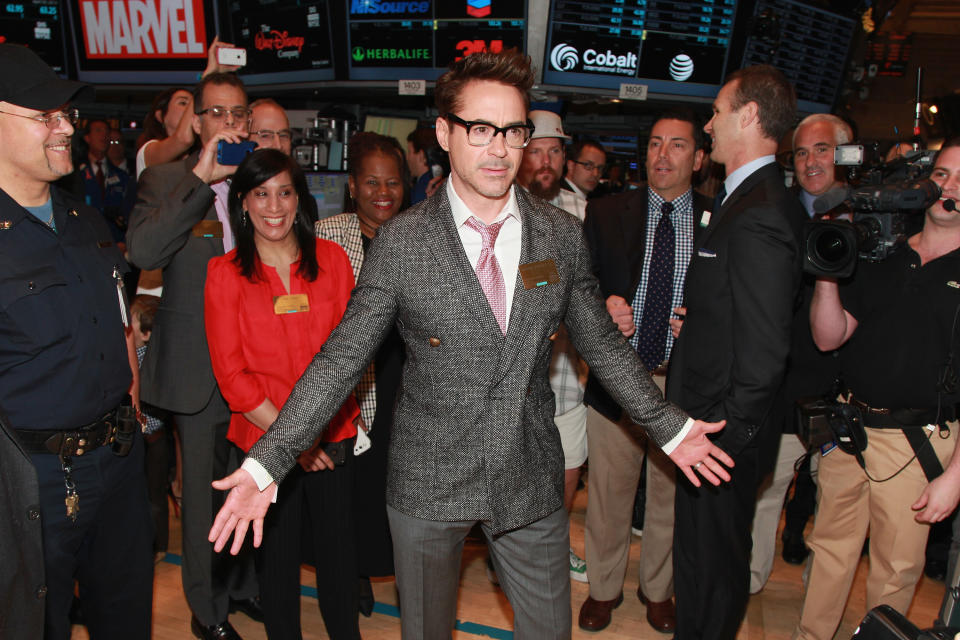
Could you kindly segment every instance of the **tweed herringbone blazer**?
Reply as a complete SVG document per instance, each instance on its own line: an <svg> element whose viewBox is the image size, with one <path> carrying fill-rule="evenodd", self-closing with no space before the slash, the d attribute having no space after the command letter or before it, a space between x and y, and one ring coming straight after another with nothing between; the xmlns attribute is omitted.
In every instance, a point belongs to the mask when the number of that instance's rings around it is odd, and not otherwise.
<svg viewBox="0 0 960 640"><path fill-rule="evenodd" d="M462 247L445 189L383 224L370 248L344 318L295 387L274 425L249 453L278 481L294 465L296 455L310 444L356 384L390 327L396 325L405 343L406 359L395 415L388 466L387 503L412 517L435 520L487 520L495 533L522 527L561 508L563 493L563 453L554 420L554 399L547 379L553 336L563 321L576 348L636 423L645 425L654 442L663 445L679 432L688 416L664 400L634 352L612 322L599 295L579 220L561 210L514 188L522 221L520 265L552 259L559 275L558 283L526 289L518 272L508 331L503 336Z"/></svg>

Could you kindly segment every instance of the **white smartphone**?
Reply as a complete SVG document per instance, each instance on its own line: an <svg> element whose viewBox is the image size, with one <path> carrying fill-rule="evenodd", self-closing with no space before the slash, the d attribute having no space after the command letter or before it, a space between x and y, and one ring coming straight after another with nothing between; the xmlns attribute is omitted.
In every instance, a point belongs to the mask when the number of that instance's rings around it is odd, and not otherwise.
<svg viewBox="0 0 960 640"><path fill-rule="evenodd" d="M241 66L245 66L247 61L247 54L245 49L241 48L225 47L217 48L217 54L218 62L223 65Z"/></svg>

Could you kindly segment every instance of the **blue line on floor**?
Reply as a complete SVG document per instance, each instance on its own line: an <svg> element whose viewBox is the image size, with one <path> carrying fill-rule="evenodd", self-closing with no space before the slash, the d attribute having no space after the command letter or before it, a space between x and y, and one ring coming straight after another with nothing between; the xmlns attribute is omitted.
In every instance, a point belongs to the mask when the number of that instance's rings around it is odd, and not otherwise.
<svg viewBox="0 0 960 640"><path fill-rule="evenodd" d="M512 631L481 624L456 620L455 629L472 635L491 638L495 640L512 640L514 636ZM399 607L392 605L375 601L373 612L379 614L396 618L400 617ZM182 555L167 552L163 561L178 566L182 565ZM301 596L317 599L317 588L301 584Z"/></svg>

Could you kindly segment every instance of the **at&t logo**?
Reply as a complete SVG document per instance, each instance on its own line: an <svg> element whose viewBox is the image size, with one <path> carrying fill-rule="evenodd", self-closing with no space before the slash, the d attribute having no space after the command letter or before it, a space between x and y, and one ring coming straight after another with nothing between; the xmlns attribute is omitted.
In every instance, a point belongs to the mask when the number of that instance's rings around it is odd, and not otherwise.
<svg viewBox="0 0 960 640"><path fill-rule="evenodd" d="M556 45L552 50L550 57L551 64L556 70L567 71L574 69L579 62L579 54L577 49L571 45L564 43Z"/></svg>

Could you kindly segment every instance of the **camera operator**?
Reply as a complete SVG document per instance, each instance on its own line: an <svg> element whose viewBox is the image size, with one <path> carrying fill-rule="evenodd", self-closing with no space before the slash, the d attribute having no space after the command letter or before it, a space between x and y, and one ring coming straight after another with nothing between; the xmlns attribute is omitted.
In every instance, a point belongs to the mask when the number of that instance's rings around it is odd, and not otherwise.
<svg viewBox="0 0 960 640"><path fill-rule="evenodd" d="M904 613L908 609L924 565L924 550L930 523L945 519L954 509L960 497L960 457L955 450L957 425L953 409L958 399L955 358L960 291L956 279L960 269L960 215L940 199L926 210L923 228L881 262L861 262L851 283L840 288L834 280L818 279L811 307L811 329L818 348L827 351L849 342L845 350L845 378L850 387L849 408L861 414L865 443L828 452L819 463L820 496L817 516L809 543L813 556L800 623L795 637L828 640L834 635L844 611L836 603L846 601L867 529L871 538L866 604L868 610L884 603ZM935 161L931 178L942 188L944 199L960 198L960 138L946 143ZM858 440L856 420L847 420L854 441Z"/></svg>
<svg viewBox="0 0 960 640"><path fill-rule="evenodd" d="M816 347L810 335L809 314L815 279L804 273L801 294L795 302L789 357L784 380L780 422L783 431L772 473L762 482L753 523L750 593L758 593L768 580L773 566L776 533L785 496L794 477L798 461L805 453L805 448L798 437L794 408L796 400L807 397L828 395L838 372L836 351L822 353ZM834 152L837 146L849 143L853 137L851 127L836 115L814 114L803 119L794 131L792 139L793 159L797 185L794 190L810 220L816 217L812 202L827 191L844 185L845 181L834 165ZM782 535L784 560L791 564L803 564L808 554L803 538L803 531L813 510L816 490L810 478L810 461L806 458L798 469L794 497L787 509L786 520ZM838 207L823 217L832 217Z"/></svg>

